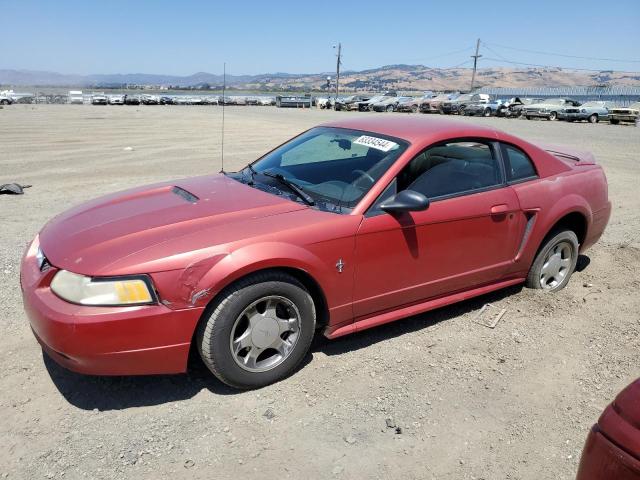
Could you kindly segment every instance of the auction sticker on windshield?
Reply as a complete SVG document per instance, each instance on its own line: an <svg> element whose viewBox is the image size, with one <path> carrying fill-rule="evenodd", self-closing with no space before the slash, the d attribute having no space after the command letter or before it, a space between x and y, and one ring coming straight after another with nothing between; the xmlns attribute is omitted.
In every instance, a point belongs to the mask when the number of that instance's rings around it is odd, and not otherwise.
<svg viewBox="0 0 640 480"><path fill-rule="evenodd" d="M398 146L398 144L394 142L385 139L369 136L363 135L353 141L353 143L366 146L377 149L382 151L387 152Z"/></svg>

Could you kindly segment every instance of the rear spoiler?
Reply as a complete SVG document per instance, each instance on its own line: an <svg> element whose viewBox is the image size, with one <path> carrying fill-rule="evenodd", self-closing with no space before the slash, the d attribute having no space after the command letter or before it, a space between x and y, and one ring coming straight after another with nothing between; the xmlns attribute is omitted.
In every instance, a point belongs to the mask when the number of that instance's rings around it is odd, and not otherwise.
<svg viewBox="0 0 640 480"><path fill-rule="evenodd" d="M569 154L562 152L555 151L555 150L546 149L544 150L554 155L573 160L577 162L583 161L582 160L582 159L574 155Z"/></svg>

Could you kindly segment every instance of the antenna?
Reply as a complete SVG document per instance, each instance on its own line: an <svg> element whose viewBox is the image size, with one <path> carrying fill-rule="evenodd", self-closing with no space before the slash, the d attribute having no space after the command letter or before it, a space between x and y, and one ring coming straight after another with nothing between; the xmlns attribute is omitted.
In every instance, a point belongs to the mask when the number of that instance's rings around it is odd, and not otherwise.
<svg viewBox="0 0 640 480"><path fill-rule="evenodd" d="M223 84L222 107L222 116L221 139L221 173L225 173L224 170L224 140L225 118L225 106L226 100L225 96L226 86L226 61L223 65Z"/></svg>

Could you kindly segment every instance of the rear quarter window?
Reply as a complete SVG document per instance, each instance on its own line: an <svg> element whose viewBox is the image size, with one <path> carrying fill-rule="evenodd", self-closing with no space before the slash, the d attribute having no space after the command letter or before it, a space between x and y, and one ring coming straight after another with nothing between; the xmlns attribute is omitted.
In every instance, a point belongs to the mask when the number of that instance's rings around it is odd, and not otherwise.
<svg viewBox="0 0 640 480"><path fill-rule="evenodd" d="M537 173L532 161L526 153L517 147L510 145L502 144L502 148L505 165L507 180L509 182L517 182L537 178Z"/></svg>

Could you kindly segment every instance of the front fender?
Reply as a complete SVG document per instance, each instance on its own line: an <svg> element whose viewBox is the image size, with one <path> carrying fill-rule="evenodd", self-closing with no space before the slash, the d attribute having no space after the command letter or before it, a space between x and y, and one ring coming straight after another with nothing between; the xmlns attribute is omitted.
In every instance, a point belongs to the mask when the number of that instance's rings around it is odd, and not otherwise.
<svg viewBox="0 0 640 480"><path fill-rule="evenodd" d="M320 287L324 291L321 279L326 278L330 272L329 267L310 251L299 246L282 242L264 242L244 246L226 254L221 254L193 263L184 269L157 273L152 275L157 289L164 304L174 309L191 308L200 308L207 305L214 296L234 281L253 272L270 268L292 268L306 272L317 281Z"/></svg>

